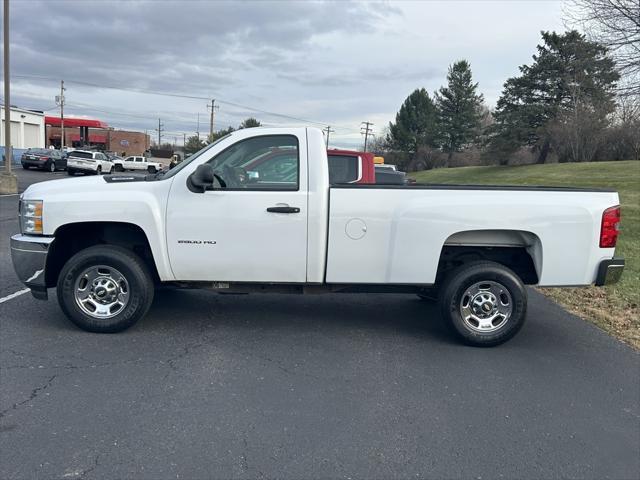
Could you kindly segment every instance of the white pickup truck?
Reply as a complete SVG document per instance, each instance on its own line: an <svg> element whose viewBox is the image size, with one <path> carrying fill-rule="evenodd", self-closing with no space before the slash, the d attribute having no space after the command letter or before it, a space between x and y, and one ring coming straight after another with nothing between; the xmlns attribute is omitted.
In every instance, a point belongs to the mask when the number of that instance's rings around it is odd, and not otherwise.
<svg viewBox="0 0 640 480"><path fill-rule="evenodd" d="M139 170L146 171L149 173L155 173L161 171L163 168L162 164L158 162L149 161L145 156L130 156L120 160L114 160L114 171L118 172L122 172L126 170L132 170L134 171Z"/></svg>
<svg viewBox="0 0 640 480"><path fill-rule="evenodd" d="M21 233L10 238L15 271L37 299L47 299L47 288L57 287L58 303L74 324L92 332L115 332L127 329L148 312L157 284L229 292L279 292L302 293L339 292L414 293L426 298L438 294L444 319L461 339L472 345L494 346L512 337L524 325L527 303L525 284L560 287L616 282L623 270L624 260L614 256L620 213L618 195L615 191L565 188L431 185L330 185L326 149L321 131L314 128L254 128L239 130L211 144L170 171L154 175L94 177L38 183L27 188L20 200Z"/></svg>

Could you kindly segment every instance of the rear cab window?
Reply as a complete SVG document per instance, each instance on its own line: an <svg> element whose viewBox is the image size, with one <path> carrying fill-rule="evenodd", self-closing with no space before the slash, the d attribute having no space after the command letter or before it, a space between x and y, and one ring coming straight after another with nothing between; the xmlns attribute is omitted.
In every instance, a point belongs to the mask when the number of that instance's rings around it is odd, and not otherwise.
<svg viewBox="0 0 640 480"><path fill-rule="evenodd" d="M329 180L330 184L339 184L352 183L358 181L360 178L360 160L359 156L343 155L338 155L328 154L329 176Z"/></svg>

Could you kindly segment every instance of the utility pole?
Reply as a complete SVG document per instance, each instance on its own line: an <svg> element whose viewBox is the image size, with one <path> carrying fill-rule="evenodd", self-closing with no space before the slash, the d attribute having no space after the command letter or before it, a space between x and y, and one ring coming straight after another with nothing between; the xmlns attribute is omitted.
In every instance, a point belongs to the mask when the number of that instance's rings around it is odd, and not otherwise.
<svg viewBox="0 0 640 480"><path fill-rule="evenodd" d="M162 135L163 125L160 118L158 120L158 130L157 128L158 136L158 148L160 148Z"/></svg>
<svg viewBox="0 0 640 480"><path fill-rule="evenodd" d="M186 145L186 133L183 133L183 147L187 146Z"/></svg>
<svg viewBox="0 0 640 480"><path fill-rule="evenodd" d="M209 138L213 138L214 124L215 110L216 110L220 107L215 105L215 99L211 99L211 106L207 105L207 107L211 109L210 118L210 129Z"/></svg>
<svg viewBox="0 0 640 480"><path fill-rule="evenodd" d="M64 80L61 80L60 95L56 97L56 102L60 107L61 129L61 139L60 150L62 151L65 146L65 141L64 118L64 107L65 101L64 92L66 89L64 86Z"/></svg>
<svg viewBox="0 0 640 480"><path fill-rule="evenodd" d="M13 156L11 140L11 123L10 116L11 108L10 95L9 50L10 46L9 37L9 0L4 0L4 12L3 25L4 33L3 37L4 45L4 101L5 123L4 149L5 153L5 171L0 176L0 194L13 194L17 193L17 177L11 171L11 165L13 160Z"/></svg>
<svg viewBox="0 0 640 480"><path fill-rule="evenodd" d="M199 122L199 111L197 114L197 125L196 134L198 138L198 140L200 139Z"/></svg>
<svg viewBox="0 0 640 480"><path fill-rule="evenodd" d="M364 152L368 151L367 150L368 137L373 134L373 130L370 127L374 125L373 123L367 121L363 122L362 121L361 130L361 134L365 135L364 146Z"/></svg>
<svg viewBox="0 0 640 480"><path fill-rule="evenodd" d="M330 148L329 147L329 139L330 133L334 133L336 131L330 128L332 127L329 125L323 129L323 132L326 132L326 149Z"/></svg>

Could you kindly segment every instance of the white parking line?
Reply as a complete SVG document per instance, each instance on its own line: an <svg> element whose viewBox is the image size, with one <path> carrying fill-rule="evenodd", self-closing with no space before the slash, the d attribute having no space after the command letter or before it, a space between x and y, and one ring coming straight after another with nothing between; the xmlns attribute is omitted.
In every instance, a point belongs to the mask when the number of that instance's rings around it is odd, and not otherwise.
<svg viewBox="0 0 640 480"><path fill-rule="evenodd" d="M4 197L17 196L21 194L1 194L0 197Z"/></svg>
<svg viewBox="0 0 640 480"><path fill-rule="evenodd" d="M22 295L29 292L31 290L28 288L21 290L7 296L0 298L0 304Z"/></svg>

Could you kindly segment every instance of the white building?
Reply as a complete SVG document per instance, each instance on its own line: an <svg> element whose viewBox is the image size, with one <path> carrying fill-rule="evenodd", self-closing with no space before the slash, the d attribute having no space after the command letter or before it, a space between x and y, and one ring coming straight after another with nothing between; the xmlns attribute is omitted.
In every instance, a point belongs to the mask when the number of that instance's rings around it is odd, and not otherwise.
<svg viewBox="0 0 640 480"><path fill-rule="evenodd" d="M35 112L14 107L11 107L10 111L11 129L11 143L14 149L41 148L45 148L45 118L44 113ZM1 127L0 138L0 146L5 147L5 112L4 106L0 106Z"/></svg>

